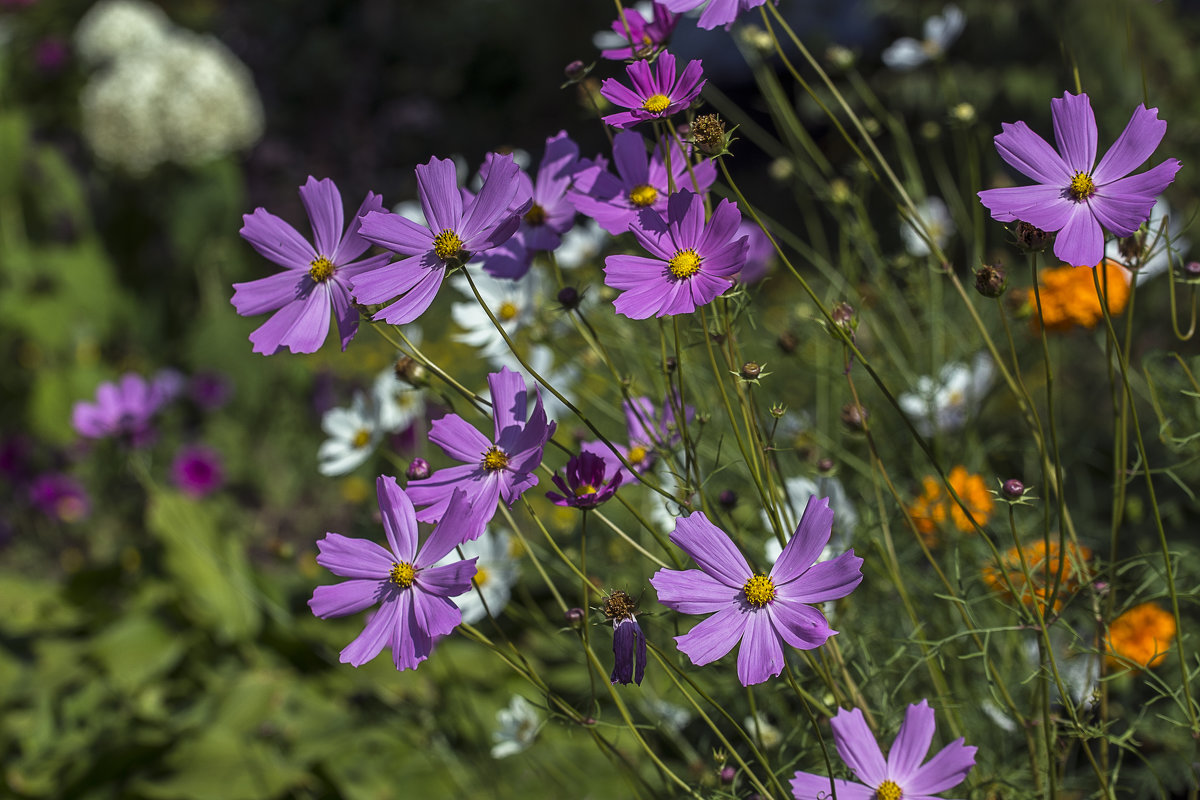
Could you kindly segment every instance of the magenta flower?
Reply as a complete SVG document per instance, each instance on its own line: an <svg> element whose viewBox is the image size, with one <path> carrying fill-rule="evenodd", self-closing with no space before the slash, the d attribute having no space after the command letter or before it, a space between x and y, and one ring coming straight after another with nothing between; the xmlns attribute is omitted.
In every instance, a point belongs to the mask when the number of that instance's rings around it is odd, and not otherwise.
<svg viewBox="0 0 1200 800"><path fill-rule="evenodd" d="M601 95L613 103L628 110L602 117L604 122L615 127L627 128L646 120L667 118L689 106L698 96L706 81L702 79L702 61L692 60L677 77L674 55L664 51L658 58L653 67L645 61L640 60L628 65L626 69L633 88L628 88L613 78L606 79L601 86Z"/></svg>
<svg viewBox="0 0 1200 800"><path fill-rule="evenodd" d="M831 720L837 752L854 773L859 783L797 771L791 782L794 797L798 800L824 800L832 796L831 783L836 789L836 796L845 800L933 800L932 796L960 784L974 765L977 747L965 745L961 737L945 747L926 763L921 763L929 748L935 731L934 712L923 699L919 704L909 705L901 728L885 760L859 709L842 710Z"/></svg>
<svg viewBox="0 0 1200 800"><path fill-rule="evenodd" d="M1057 152L1023 122L1002 125L1003 132L994 138L1000 156L1017 170L1038 183L1032 186L990 189L977 194L998 222L1024 221L1047 232L1059 231L1053 250L1058 258L1073 266L1097 266L1104 258L1104 228L1121 237L1131 236L1148 217L1158 195L1170 184L1182 164L1173 157L1143 173L1128 174L1148 159L1165 135L1166 122L1157 119L1158 110L1140 105L1116 142L1096 165L1097 127L1088 96L1066 94L1050 101Z"/></svg>
<svg viewBox="0 0 1200 800"><path fill-rule="evenodd" d="M591 174L579 185L568 194L580 212L595 219L605 230L615 235L626 232L636 222L641 211L648 208L663 214L667 212L669 187L684 188L702 194L708 191L716 178L716 166L707 159L693 165L689 173L687 153L677 144L670 147L670 181L661 146L656 147L652 156L648 153L642 135L632 131L623 131L615 136L613 142L613 160L617 173L616 177L600 165L591 168Z"/></svg>
<svg viewBox="0 0 1200 800"><path fill-rule="evenodd" d="M781 672L785 663L781 641L797 649L815 649L835 634L820 611L810 605L845 597L862 581L861 560L850 550L829 561L814 563L830 538L833 516L827 499L811 497L796 530L767 575L754 573L736 545L700 511L679 519L670 539L696 562L700 570L661 569L650 579L662 604L684 614L713 614L676 639L678 648L699 667L717 660L741 642L737 663L739 681L745 686L760 683Z"/></svg>
<svg viewBox="0 0 1200 800"><path fill-rule="evenodd" d="M177 395L177 372L164 371L150 381L134 373L127 373L116 382L104 382L97 388L95 403L77 402L73 408L72 423L76 433L89 438L104 438L114 436L128 436L134 445L143 444L153 436L150 421L159 409Z"/></svg>
<svg viewBox="0 0 1200 800"><path fill-rule="evenodd" d="M256 352L271 356L286 346L292 353L312 353L320 348L328 334L331 309L336 319L343 351L357 332L359 313L351 301L350 280L355 274L387 263L387 254L356 261L370 246L359 234L360 216L366 212L383 208L381 198L370 191L345 230L341 194L332 180L309 178L299 191L313 229L315 246L306 241L291 225L260 207L253 214L243 215L244 225L239 233L263 256L285 270L267 278L237 284L231 301L240 316L251 316L270 311L276 312L249 336Z"/></svg>
<svg viewBox="0 0 1200 800"><path fill-rule="evenodd" d="M741 270L746 260L747 240L744 236L734 239L742 216L734 203L721 200L706 225L703 198L683 189L669 198L666 219L652 212L643 212L631 232L652 257L621 255L607 256L605 263L606 285L624 292L613 301L616 312L633 319L689 313L710 302L730 287L732 277Z"/></svg>
<svg viewBox="0 0 1200 800"><path fill-rule="evenodd" d="M524 492L537 484L538 478L534 472L541 462L545 445L556 429L556 422L548 421L538 392L532 414L528 414L528 391L522 375L505 368L488 376L494 416L494 435L491 441L456 414L449 414L432 423L429 438L451 457L468 463L439 470L427 478L410 481L407 488L408 495L417 506L425 506L416 516L423 522L437 521L445 515L453 493L457 490L464 491L475 511L485 522L495 514L497 499L503 499L510 508Z"/></svg>
<svg viewBox="0 0 1200 800"><path fill-rule="evenodd" d="M76 480L68 475L57 473L46 473L36 477L29 487L29 496L31 504L45 515L61 522L72 523L86 518L90 513L91 507L89 498L83 486Z"/></svg>
<svg viewBox="0 0 1200 800"><path fill-rule="evenodd" d="M707 0L708 5L701 14L697 22L698 26L709 31L722 24L728 28L737 17L745 11L763 5L766 0ZM693 10L704 4L706 0L655 0L656 4L664 6L673 13L681 14Z"/></svg>
<svg viewBox="0 0 1200 800"><path fill-rule="evenodd" d="M655 4L652 9L652 19L647 19L636 9L627 6L624 11L624 23L620 17L611 23L611 29L623 43L621 46L602 50L601 56L606 59L622 61L632 59L649 57L655 50L665 47L678 21L678 15L670 12L664 6ZM612 38L611 34L597 34L598 38L603 37L606 41Z"/></svg>
<svg viewBox="0 0 1200 800"><path fill-rule="evenodd" d="M202 498L219 489L224 483L224 472L220 455L214 449L201 445L190 445L182 448L173 461L171 474L173 484L192 498Z"/></svg>
<svg viewBox="0 0 1200 800"><path fill-rule="evenodd" d="M605 458L595 453L586 451L569 459L564 471L565 479L556 473L551 479L561 493L547 492L546 496L557 505L574 507L583 509L594 508L610 499L622 482L623 470L611 469ZM607 478L605 473L611 473Z"/></svg>
<svg viewBox="0 0 1200 800"><path fill-rule="evenodd" d="M353 282L354 298L363 304L390 303L373 317L393 324L413 322L430 306L449 268L466 264L474 256L503 244L514 234L521 222L521 215L510 208L520 185L518 179L519 169L510 156L492 153L487 156L484 171L486 175L480 193L465 203L457 182L455 165L452 160L432 158L429 163L415 168L421 205L428 228L397 214L373 211L363 218L362 235L369 240L405 257L357 276Z"/></svg>
<svg viewBox="0 0 1200 800"><path fill-rule="evenodd" d="M377 479L378 500L388 544L387 549L369 540L353 539L330 532L319 542L317 562L339 576L350 579L338 584L317 587L308 603L314 614L322 619L357 613L378 603L380 607L368 621L362 633L340 653L340 662L359 666L377 656L385 646L390 646L397 670L414 669L429 656L435 638L447 635L461 623L461 612L451 599L471 590L476 558L462 560L442 567L435 564L466 539L474 539L482 533L482 524L472 513L462 491L455 492L442 521L418 549L418 527L413 505L393 477L381 476Z"/></svg>

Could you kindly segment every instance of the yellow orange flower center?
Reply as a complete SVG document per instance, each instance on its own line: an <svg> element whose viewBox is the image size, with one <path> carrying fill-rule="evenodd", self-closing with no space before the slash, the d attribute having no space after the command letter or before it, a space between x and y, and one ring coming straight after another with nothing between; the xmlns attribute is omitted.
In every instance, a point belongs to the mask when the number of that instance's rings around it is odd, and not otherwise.
<svg viewBox="0 0 1200 800"><path fill-rule="evenodd" d="M902 793L900 787L894 782L890 780L884 780L876 790L876 796L877 800L900 800Z"/></svg>
<svg viewBox="0 0 1200 800"><path fill-rule="evenodd" d="M1071 180L1068 190L1068 194L1077 201L1082 201L1093 195L1096 191L1095 185L1090 175L1081 171L1077 171L1074 175Z"/></svg>
<svg viewBox="0 0 1200 800"><path fill-rule="evenodd" d="M590 494L595 494L598 488L590 484L582 484L574 490L574 495L578 497Z"/></svg>
<svg viewBox="0 0 1200 800"><path fill-rule="evenodd" d="M519 312L519 308L512 301L504 301L501 305L498 312L499 319L506 322L511 320L518 316Z"/></svg>
<svg viewBox="0 0 1200 800"><path fill-rule="evenodd" d="M657 200L658 192L654 187L647 184L642 184L631 190L628 194L629 199L632 204L640 208L648 207L654 204Z"/></svg>
<svg viewBox="0 0 1200 800"><path fill-rule="evenodd" d="M524 220L531 225L540 225L545 223L547 216L545 209L541 206L535 203L530 208L524 215Z"/></svg>
<svg viewBox="0 0 1200 800"><path fill-rule="evenodd" d="M481 587L488 581L489 577L487 569L482 567L479 567L472 579L474 586Z"/></svg>
<svg viewBox="0 0 1200 800"><path fill-rule="evenodd" d="M489 471L497 471L506 467L509 461L509 456L496 446L492 446L483 454L481 463L484 468Z"/></svg>
<svg viewBox="0 0 1200 800"><path fill-rule="evenodd" d="M643 109L653 114L660 114L666 110L671 103L670 99L665 95L661 94L654 94L647 98L643 104Z"/></svg>
<svg viewBox="0 0 1200 800"><path fill-rule="evenodd" d="M689 248L677 252L668 262L669 271L675 278L682 279L689 278L700 270L701 259L694 249Z"/></svg>
<svg viewBox="0 0 1200 800"><path fill-rule="evenodd" d="M645 459L647 455L647 449L639 445L631 448L628 452L627 457L630 463L635 465Z"/></svg>
<svg viewBox="0 0 1200 800"><path fill-rule="evenodd" d="M335 266L331 260L324 256L319 256L310 263L309 274L313 281L319 283L325 282L334 275Z"/></svg>
<svg viewBox="0 0 1200 800"><path fill-rule="evenodd" d="M352 440L352 446L357 449L360 449L366 446L370 440L370 432L365 429L360 429L355 434Z"/></svg>
<svg viewBox="0 0 1200 800"><path fill-rule="evenodd" d="M410 563L406 562L393 563L389 575L389 581L403 588L410 588L415 579L416 570Z"/></svg>
<svg viewBox="0 0 1200 800"><path fill-rule="evenodd" d="M746 582L743 588L743 592L748 602L752 605L761 608L773 600L776 595L775 585L769 576L761 575L755 575Z"/></svg>
<svg viewBox="0 0 1200 800"><path fill-rule="evenodd" d="M447 229L440 232L434 239L434 253L441 260L446 261L458 255L462 248L462 241L454 231Z"/></svg>

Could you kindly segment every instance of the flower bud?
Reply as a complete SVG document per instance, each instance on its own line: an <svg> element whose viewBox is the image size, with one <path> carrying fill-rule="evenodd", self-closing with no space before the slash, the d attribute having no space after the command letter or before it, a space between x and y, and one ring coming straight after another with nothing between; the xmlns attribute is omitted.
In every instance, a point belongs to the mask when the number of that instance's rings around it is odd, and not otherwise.
<svg viewBox="0 0 1200 800"><path fill-rule="evenodd" d="M1019 500L1024 494L1025 488L1022 482L1017 479L1008 479L1002 485L1002 493L1007 500Z"/></svg>
<svg viewBox="0 0 1200 800"><path fill-rule="evenodd" d="M844 301L835 306L831 311L831 317L835 325L840 327L853 329L857 327L855 319L855 309L848 303Z"/></svg>
<svg viewBox="0 0 1200 800"><path fill-rule="evenodd" d="M866 421L869 417L867 410L860 404L851 403L843 406L841 413L841 420L846 426L852 430L860 431L864 429Z"/></svg>
<svg viewBox="0 0 1200 800"><path fill-rule="evenodd" d="M587 71L586 67L581 60L574 60L566 65L564 69L564 75L570 80L575 81L586 75Z"/></svg>
<svg viewBox="0 0 1200 800"><path fill-rule="evenodd" d="M427 380L427 372L424 366L408 356L404 356L396 361L393 366L396 377L400 380L416 388L424 386Z"/></svg>
<svg viewBox="0 0 1200 800"><path fill-rule="evenodd" d="M585 617L585 613L583 609L578 607L573 607L564 612L564 616L566 621L571 627L575 627L582 623Z"/></svg>
<svg viewBox="0 0 1200 800"><path fill-rule="evenodd" d="M777 340L777 347L786 354L790 354L794 352L799 343L798 338L794 332L790 331L784 331L779 336Z"/></svg>
<svg viewBox="0 0 1200 800"><path fill-rule="evenodd" d="M737 504L737 495L732 489L726 489L721 491L718 497L718 501L721 507L727 511L732 509Z"/></svg>
<svg viewBox="0 0 1200 800"><path fill-rule="evenodd" d="M1000 264L992 265L985 264L975 271L975 287L980 294L989 298L999 298L1004 292L1007 285L1007 273Z"/></svg>
<svg viewBox="0 0 1200 800"><path fill-rule="evenodd" d="M835 464L834 460L828 457L823 457L817 463L817 468L820 473L825 474L831 473L835 469Z"/></svg>
<svg viewBox="0 0 1200 800"><path fill-rule="evenodd" d="M557 293L557 299L560 305L563 309L570 310L578 307L581 300L581 296L578 290L572 286L565 286Z"/></svg>
<svg viewBox="0 0 1200 800"><path fill-rule="evenodd" d="M753 381L758 379L762 374L762 366L756 362L752 361L748 361L743 364L739 373L740 377L748 381Z"/></svg>
<svg viewBox="0 0 1200 800"><path fill-rule="evenodd" d="M736 771L734 767L727 765L720 769L719 774L719 779L722 784L727 785L732 783L736 775Z"/></svg>
<svg viewBox="0 0 1200 800"><path fill-rule="evenodd" d="M410 480L419 480L428 478L431 473L431 469L429 464L424 458L413 458L406 471L406 477Z"/></svg>

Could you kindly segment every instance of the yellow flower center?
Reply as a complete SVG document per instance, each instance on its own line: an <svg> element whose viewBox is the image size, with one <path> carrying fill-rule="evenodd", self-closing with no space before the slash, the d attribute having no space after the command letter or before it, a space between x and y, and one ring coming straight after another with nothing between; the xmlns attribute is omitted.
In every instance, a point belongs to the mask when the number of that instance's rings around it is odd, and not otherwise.
<svg viewBox="0 0 1200 800"><path fill-rule="evenodd" d="M574 495L578 497L590 494L594 494L597 492L597 488L590 484L582 484L574 490Z"/></svg>
<svg viewBox="0 0 1200 800"><path fill-rule="evenodd" d="M507 455L496 446L492 446L483 454L481 463L484 468L489 471L497 471L507 466L509 459Z"/></svg>
<svg viewBox="0 0 1200 800"><path fill-rule="evenodd" d="M504 301L501 305L498 312L498 316L500 320L506 322L511 320L518 316L519 312L519 308L512 301Z"/></svg>
<svg viewBox="0 0 1200 800"><path fill-rule="evenodd" d="M541 206L535 203L530 208L524 215L524 220L531 225L540 225L545 223L547 215L545 209Z"/></svg>
<svg viewBox="0 0 1200 800"><path fill-rule="evenodd" d="M414 581L416 572L414 566L407 562L393 563L389 576L389 581L398 585L403 588L410 588Z"/></svg>
<svg viewBox="0 0 1200 800"><path fill-rule="evenodd" d="M360 449L366 446L370 440L370 432L365 429L361 429L356 432L352 441L352 446L357 449Z"/></svg>
<svg viewBox="0 0 1200 800"><path fill-rule="evenodd" d="M902 793L900 787L894 782L890 780L885 780L876 790L876 796L877 800L900 800Z"/></svg>
<svg viewBox="0 0 1200 800"><path fill-rule="evenodd" d="M667 109L671 102L669 98L662 94L654 94L646 99L643 104L643 109L653 114L660 114Z"/></svg>
<svg viewBox="0 0 1200 800"><path fill-rule="evenodd" d="M701 259L694 249L685 249L677 252L668 262L669 271L675 278L684 279L689 278L700 270Z"/></svg>
<svg viewBox="0 0 1200 800"><path fill-rule="evenodd" d="M1080 171L1075 173L1071 180L1068 190L1068 194L1077 201L1082 201L1093 195L1096 191L1096 187L1090 175Z"/></svg>
<svg viewBox="0 0 1200 800"><path fill-rule="evenodd" d="M647 449L639 445L631 448L628 452L627 458L631 464L636 464L642 461L647 457Z"/></svg>
<svg viewBox="0 0 1200 800"><path fill-rule="evenodd" d="M657 200L658 192L654 187L647 184L642 184L631 190L628 194L629 199L632 204L640 208L648 207L654 204Z"/></svg>
<svg viewBox="0 0 1200 800"><path fill-rule="evenodd" d="M472 579L475 586L481 587L488 581L489 577L487 569L482 567L479 567Z"/></svg>
<svg viewBox="0 0 1200 800"><path fill-rule="evenodd" d="M440 232L434 239L434 251L436 256L441 260L446 261L458 255L462 247L462 241L454 231L447 229Z"/></svg>
<svg viewBox="0 0 1200 800"><path fill-rule="evenodd" d="M326 256L319 256L310 263L309 274L313 281L319 283L325 282L334 274L335 266Z"/></svg>
<svg viewBox="0 0 1200 800"><path fill-rule="evenodd" d="M750 604L757 607L763 607L774 599L776 595L775 585L769 576L757 575L750 578L743 587L743 593Z"/></svg>

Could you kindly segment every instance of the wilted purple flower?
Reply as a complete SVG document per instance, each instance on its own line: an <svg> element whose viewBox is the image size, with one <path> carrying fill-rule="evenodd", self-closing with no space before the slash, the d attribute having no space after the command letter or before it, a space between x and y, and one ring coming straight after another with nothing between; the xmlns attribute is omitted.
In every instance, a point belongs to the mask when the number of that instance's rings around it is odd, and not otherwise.
<svg viewBox="0 0 1200 800"><path fill-rule="evenodd" d="M505 368L488 376L494 416L494 435L491 441L456 414L449 414L432 423L429 438L454 459L469 463L439 470L426 479L409 481L407 494L416 505L425 506L416 516L423 522L437 521L445 515L453 493L457 490L465 492L475 511L486 522L495 514L497 500L502 498L510 508L520 495L537 484L536 468L540 465L545 445L555 431L556 423L547 421L540 394L536 394L533 413L528 412L528 391L522 375Z"/></svg>
<svg viewBox="0 0 1200 800"><path fill-rule="evenodd" d="M429 163L415 167L420 200L427 227L396 214L373 210L362 219L362 235L368 240L406 257L357 276L353 283L354 296L361 304L390 303L373 317L391 324L403 324L416 320L431 304L449 268L465 264L474 256L503 244L514 234L521 222L521 215L509 209L520 186L518 178L520 171L511 156L490 153L481 172L486 175L479 193L465 203L458 185L454 161L432 157Z"/></svg>
<svg viewBox="0 0 1200 800"><path fill-rule="evenodd" d="M697 22L698 26L707 30L711 30L719 25L730 26L737 16L747 10L764 4L766 0L709 0L708 5L701 14ZM694 10L706 2L706 0L656 0L657 4L664 6L672 12L679 14Z"/></svg>
<svg viewBox="0 0 1200 800"><path fill-rule="evenodd" d="M1023 221L1047 232L1058 231L1053 253L1069 265L1094 267L1104 259L1104 228L1120 237L1131 236L1148 217L1158 195L1170 184L1182 164L1174 157L1136 176L1128 174L1148 159L1165 135L1166 123L1157 118L1158 110L1139 105L1120 137L1096 165L1097 127L1088 96L1067 94L1050 102L1058 153L1024 123L1002 124L1003 132L994 138L1000 157L1024 175L1036 181L1037 185L984 190L977 194L994 219L1004 222Z"/></svg>
<svg viewBox="0 0 1200 800"><path fill-rule="evenodd" d="M625 591L617 590L611 593L604 603L603 611L606 617L613 622L614 628L613 639L614 667L609 679L612 684L627 685L632 682L638 685L642 682L647 661L647 645L645 636L635 617L636 603Z"/></svg>
<svg viewBox="0 0 1200 800"><path fill-rule="evenodd" d="M666 214L669 187L685 188L701 194L706 193L715 180L716 168L707 158L689 168L688 154L676 143L669 147L671 180L661 144L649 155L642 134L632 131L621 131L613 139L613 161L617 174L613 175L600 163L590 169L589 180L579 182L569 193L570 198L580 212L592 218L611 234L618 235L628 230L644 208Z"/></svg>
<svg viewBox="0 0 1200 800"><path fill-rule="evenodd" d="M387 254L356 261L370 245L359 233L362 214L382 209L382 198L370 191L345 231L341 194L332 180L309 178L299 191L314 232L315 248L290 225L261 207L252 214L243 215L244 225L239 233L265 258L285 268L283 272L261 279L234 285L235 293L231 301L240 316L251 316L270 311L276 312L249 336L256 352L271 356L286 346L292 353L312 353L319 349L328 335L330 311L335 315L343 351L357 332L359 313L351 301L350 279L361 272L386 264Z"/></svg>
<svg viewBox="0 0 1200 800"><path fill-rule="evenodd" d="M586 509L596 507L611 498L622 481L622 470L610 469L604 458L595 453L585 451L578 455L570 458L565 468L565 480L556 473L551 480L562 493L548 492L546 496L557 505L574 507ZM606 483L606 472L612 472Z"/></svg>
<svg viewBox="0 0 1200 800"><path fill-rule="evenodd" d="M693 59L678 76L674 56L663 51L653 66L639 59L625 68L633 88L628 88L614 78L605 79L601 87L601 95L613 103L628 110L602 117L604 122L615 127L628 128L642 121L669 117L689 106L698 96L706 81L702 79L702 62Z"/></svg>
<svg viewBox="0 0 1200 800"><path fill-rule="evenodd" d="M193 498L201 498L219 489L224 483L224 472L220 455L214 449L201 445L190 445L182 448L174 459L171 472L172 480L176 487Z"/></svg>
<svg viewBox="0 0 1200 800"><path fill-rule="evenodd" d="M663 5L655 4L652 8L652 19L647 19L640 11L627 6L624 11L624 22L620 17L611 23L613 34L605 33L597 34L596 43L601 47L617 41L622 43L601 51L602 58L613 60L625 60L648 57L656 50L665 47L678 21L678 15L670 12Z"/></svg>
<svg viewBox="0 0 1200 800"><path fill-rule="evenodd" d="M699 667L725 656L739 641L738 678L744 686L760 683L781 672L785 663L781 642L799 649L815 649L835 634L820 611L808 605L846 597L862 580L861 561L851 550L831 560L814 564L829 539L834 515L826 498L810 498L798 527L767 575L755 574L735 544L700 511L679 519L670 539L696 562L700 570L661 569L650 579L663 605L685 614L713 614L676 639L677 647Z"/></svg>
<svg viewBox="0 0 1200 800"><path fill-rule="evenodd" d="M381 476L377 479L378 501L388 542L387 549L369 540L353 539L330 532L319 542L317 562L339 576L350 578L340 584L317 587L308 603L314 614L322 619L353 614L379 603L380 608L370 617L362 633L340 653L340 661L357 667L376 657L386 645L391 648L396 669L415 669L430 653L435 638L447 635L461 622L461 613L451 599L470 590L476 570L474 557L444 566L433 566L465 539L476 539L484 529L481 521L473 515L462 491L454 492L442 521L418 549L418 527L412 503L393 477Z"/></svg>
<svg viewBox="0 0 1200 800"><path fill-rule="evenodd" d="M941 750L925 764L920 763L928 751L935 732L934 711L923 701L907 706L905 719L885 760L859 709L841 709L831 722L838 753L860 782L852 782L804 772L796 772L791 784L795 800L824 800L831 796L831 788L835 789L837 797L849 800L916 798L929 798L962 782L974 765L977 747L964 745L964 738L959 738Z"/></svg>
<svg viewBox="0 0 1200 800"><path fill-rule="evenodd" d="M744 266L747 249L747 237L734 238L742 215L730 200L721 200L706 225L704 203L700 195L683 190L669 197L666 219L651 211L641 212L638 225L630 230L651 256L612 255L605 259L605 284L623 292L613 301L616 312L634 319L690 313L698 306L707 304L731 286L731 278Z"/></svg>
<svg viewBox="0 0 1200 800"><path fill-rule="evenodd" d="M143 444L151 435L150 421L160 408L174 396L174 386L170 381L148 380L134 373L126 373L116 383L106 382L97 387L95 403L80 401L75 404L72 415L72 424L77 433L88 438L103 438L113 436L128 436L135 445Z"/></svg>
<svg viewBox="0 0 1200 800"><path fill-rule="evenodd" d="M29 488L29 496L31 504L45 515L62 522L72 523L86 518L90 512L90 500L82 485L72 477L57 473L46 473L35 478Z"/></svg>

